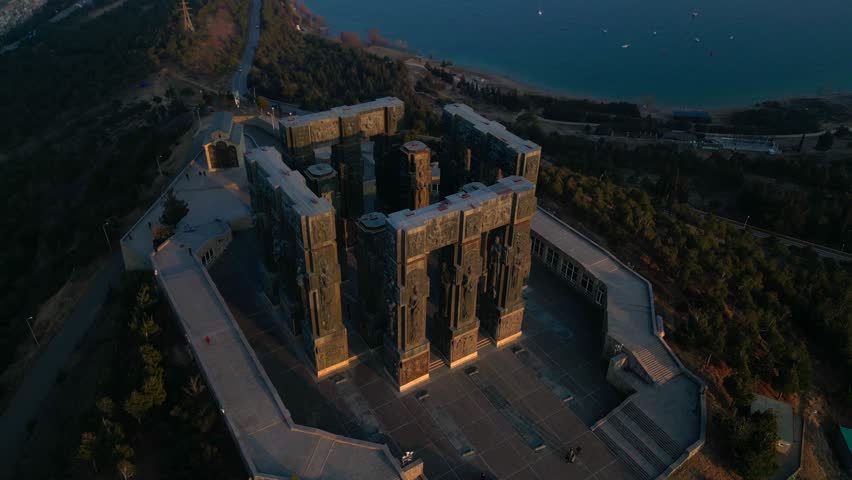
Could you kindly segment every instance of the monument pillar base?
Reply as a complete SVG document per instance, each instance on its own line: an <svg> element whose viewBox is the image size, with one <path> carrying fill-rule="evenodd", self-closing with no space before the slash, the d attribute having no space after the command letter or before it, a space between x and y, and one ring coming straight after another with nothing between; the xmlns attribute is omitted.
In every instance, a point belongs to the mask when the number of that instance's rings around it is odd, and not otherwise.
<svg viewBox="0 0 852 480"><path fill-rule="evenodd" d="M488 333L498 347L502 346L515 340L521 336L521 332L525 307L520 307L510 312L505 312L501 311L499 316L489 325L490 329Z"/></svg>
<svg viewBox="0 0 852 480"><path fill-rule="evenodd" d="M313 337L309 334L304 337L306 351L314 374L319 378L326 376L331 373L347 366L349 361L347 331L345 327L340 330L321 337Z"/></svg>
<svg viewBox="0 0 852 480"><path fill-rule="evenodd" d="M421 345L409 349L403 352L399 352L391 342L389 338L385 336L385 366L396 386L400 392L407 390L429 379L430 345L428 341Z"/></svg>
<svg viewBox="0 0 852 480"><path fill-rule="evenodd" d="M477 357L478 332L480 325L479 319L454 329L448 326L442 333L442 338L439 344L440 351L446 358L450 368L454 368Z"/></svg>

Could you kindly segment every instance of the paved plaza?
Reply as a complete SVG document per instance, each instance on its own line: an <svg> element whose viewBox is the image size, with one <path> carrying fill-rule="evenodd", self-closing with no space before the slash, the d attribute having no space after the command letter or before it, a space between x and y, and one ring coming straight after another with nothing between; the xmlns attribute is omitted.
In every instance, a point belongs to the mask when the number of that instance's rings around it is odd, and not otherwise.
<svg viewBox="0 0 852 480"><path fill-rule="evenodd" d="M603 335L594 308L562 285L553 274L536 264L526 292L527 306L523 339L500 350L487 342L480 342L479 359L451 371L434 355L430 381L402 394L395 391L380 360L354 333L350 333L350 349L357 358L348 369L316 383L294 340L287 337L280 325L280 310L270 305L261 291L260 249L253 230L235 234L233 243L211 270L212 277L296 423L363 440L387 443L396 456L410 450L425 461L425 472L429 479L478 479L481 473L500 479L613 479L630 478L628 471L589 428L624 399L605 379L606 363L599 358ZM578 446L584 449L575 464L563 461L567 448Z"/></svg>

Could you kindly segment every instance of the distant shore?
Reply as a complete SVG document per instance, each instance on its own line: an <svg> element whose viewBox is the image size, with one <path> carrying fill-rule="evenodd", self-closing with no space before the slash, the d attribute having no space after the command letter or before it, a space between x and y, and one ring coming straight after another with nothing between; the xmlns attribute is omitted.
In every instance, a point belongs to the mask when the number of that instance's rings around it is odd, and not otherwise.
<svg viewBox="0 0 852 480"><path fill-rule="evenodd" d="M604 103L628 102L638 105L643 115L648 114L656 116L670 116L672 111L683 108L654 102L649 105L643 105L642 100L625 100L574 94L561 90L545 88L513 79L507 76L487 71L480 68L474 68L448 61L450 65L446 69L456 74L465 76L468 80L476 78L484 80L484 84L507 90L515 90L522 94L537 95L557 98L583 100ZM385 56L404 61L409 67L418 68L417 64L424 68L427 63L438 67L445 60L425 57L408 51L373 45L364 47L368 51L379 56ZM852 103L852 92L820 95L803 95L763 99L761 102L786 102L798 99L846 100L846 103ZM705 111L715 117L724 116L733 112L748 109L754 107L756 103L716 107L694 108L698 110Z"/></svg>

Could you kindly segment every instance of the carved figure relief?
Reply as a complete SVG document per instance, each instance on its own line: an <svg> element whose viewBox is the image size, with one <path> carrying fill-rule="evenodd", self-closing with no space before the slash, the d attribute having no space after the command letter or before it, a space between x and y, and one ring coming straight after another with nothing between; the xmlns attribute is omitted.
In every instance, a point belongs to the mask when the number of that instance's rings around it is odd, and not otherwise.
<svg viewBox="0 0 852 480"><path fill-rule="evenodd" d="M407 330L407 339L408 343L413 343L418 337L419 332L422 330L422 320L419 309L422 308L421 300L418 294L417 286L415 283L409 300L408 309L409 327Z"/></svg>
<svg viewBox="0 0 852 480"><path fill-rule="evenodd" d="M465 219L465 238L469 237L475 234L479 233L480 221L480 213L469 214Z"/></svg>
<svg viewBox="0 0 852 480"><path fill-rule="evenodd" d="M493 244L489 251L489 283L488 287L490 296L496 299L497 293L497 288L501 264L501 258L503 254L502 237L496 236Z"/></svg>
<svg viewBox="0 0 852 480"><path fill-rule="evenodd" d="M339 126L337 117L331 119L321 120L310 124L311 138L314 143L319 143L339 138Z"/></svg>
<svg viewBox="0 0 852 480"><path fill-rule="evenodd" d="M442 263L441 268L442 270L441 274L443 293L441 300L442 302L442 316L445 318L450 315L451 295L451 290L453 282L453 279L449 269L446 263Z"/></svg>
<svg viewBox="0 0 852 480"><path fill-rule="evenodd" d="M360 124L361 130L366 136L371 136L379 134L383 132L384 112L383 110L377 110L369 112L360 115Z"/></svg>
<svg viewBox="0 0 852 480"><path fill-rule="evenodd" d="M328 327L329 314L332 298L329 290L330 284L329 274L330 275L328 263L325 259L320 259L319 278L319 294L320 306L318 306L319 318L322 333L326 331Z"/></svg>
<svg viewBox="0 0 852 480"><path fill-rule="evenodd" d="M428 363L429 355L421 355L403 364L400 372L400 376L399 380L401 384L404 384L414 380L428 373Z"/></svg>
<svg viewBox="0 0 852 480"><path fill-rule="evenodd" d="M312 242L315 246L330 239L330 223L324 215L323 217L313 218L311 222L312 234Z"/></svg>
<svg viewBox="0 0 852 480"><path fill-rule="evenodd" d="M421 231L411 232L406 232L406 237L408 241L407 256L410 257L418 255L424 253L424 244L425 240L424 235L422 229Z"/></svg>
<svg viewBox="0 0 852 480"><path fill-rule="evenodd" d="M468 320L470 316L472 308L472 300L474 299L473 292L475 285L475 279L472 267L469 265L462 279L462 320Z"/></svg>

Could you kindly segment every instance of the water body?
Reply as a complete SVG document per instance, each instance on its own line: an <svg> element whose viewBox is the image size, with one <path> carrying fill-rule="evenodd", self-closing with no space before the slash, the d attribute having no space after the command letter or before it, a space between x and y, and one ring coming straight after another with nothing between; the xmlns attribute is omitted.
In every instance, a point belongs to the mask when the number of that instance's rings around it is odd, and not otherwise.
<svg viewBox="0 0 852 480"><path fill-rule="evenodd" d="M412 51L505 76L534 86L580 96L635 101L652 96L658 104L674 107L707 108L743 105L769 99L802 95L808 96L852 91L852 1L846 0L596 0L305 0L312 11L324 17L334 33L342 31L360 32L365 39L368 28L377 27L384 38L404 40Z"/></svg>

